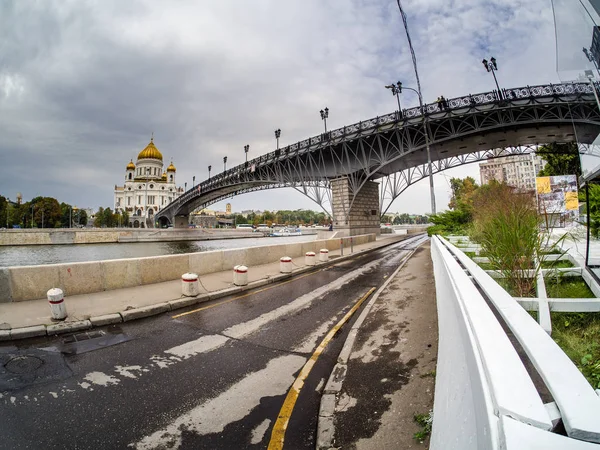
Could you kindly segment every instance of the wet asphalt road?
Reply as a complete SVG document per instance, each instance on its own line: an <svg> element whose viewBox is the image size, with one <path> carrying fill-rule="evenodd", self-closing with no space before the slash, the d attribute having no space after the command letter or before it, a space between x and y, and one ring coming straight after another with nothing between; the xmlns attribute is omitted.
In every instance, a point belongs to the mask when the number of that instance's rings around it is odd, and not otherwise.
<svg viewBox="0 0 600 450"><path fill-rule="evenodd" d="M412 236L404 241L279 284L155 317L78 334L74 337L47 338L0 345L0 449L118 449L122 448L263 449L268 447L274 425L288 391L298 373L327 333L371 287L378 288L393 271L421 238ZM314 448L318 410L321 393L352 323L359 316L360 309L329 344L310 372L293 410L286 432L284 449ZM171 317L186 312L192 313L176 318Z"/></svg>

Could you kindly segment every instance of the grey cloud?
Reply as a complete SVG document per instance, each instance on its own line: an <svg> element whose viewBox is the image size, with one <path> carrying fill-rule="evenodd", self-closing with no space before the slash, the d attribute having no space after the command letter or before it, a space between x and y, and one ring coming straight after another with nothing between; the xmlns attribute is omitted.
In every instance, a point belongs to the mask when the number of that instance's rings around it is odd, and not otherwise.
<svg viewBox="0 0 600 450"><path fill-rule="evenodd" d="M252 157L270 151L275 145L273 130L281 127L283 145L318 134L323 128L317 111L325 106L330 107L330 129L392 111L396 102L382 86L398 79L410 85L413 79L411 62L395 1L255 1L250 4L231 1L209 2L116 1L62 1L26 2L11 0L0 3L0 117L0 192L11 197L20 190L27 199L39 194L51 195L80 206L112 206L112 187L122 181L124 165L146 145L152 131L165 159L174 158L180 182L203 179L210 163L214 172L222 170L222 157L228 155L228 166L243 162L243 145L250 144ZM545 0L500 2L470 1L406 1L419 60L425 97L430 100L443 93L446 97L491 88L489 76L479 65L481 47L498 52L503 83L551 79L553 66L535 55L547 57L552 28ZM296 193L271 191L246 195L232 201L260 209L291 207L286 198L293 198L296 207L317 207ZM427 187L415 186L410 201L399 202L399 207L417 212L426 211ZM506 22L500 29L489 26L499 11ZM405 95L403 105L416 104L416 98Z"/></svg>

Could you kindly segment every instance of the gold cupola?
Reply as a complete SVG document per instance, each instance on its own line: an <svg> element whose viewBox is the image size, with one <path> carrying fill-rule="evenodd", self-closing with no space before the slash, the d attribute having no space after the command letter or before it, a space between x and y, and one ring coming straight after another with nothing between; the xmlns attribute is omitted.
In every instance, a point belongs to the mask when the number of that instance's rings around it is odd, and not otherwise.
<svg viewBox="0 0 600 450"><path fill-rule="evenodd" d="M162 181L167 181L167 173L165 172L163 172L161 177Z"/></svg>
<svg viewBox="0 0 600 450"><path fill-rule="evenodd" d="M166 170L168 171L166 172L176 172L176 167L174 166L172 160L169 166L168 166Z"/></svg>
<svg viewBox="0 0 600 450"><path fill-rule="evenodd" d="M135 170L135 165L131 159L130 163L127 164L126 170Z"/></svg>
<svg viewBox="0 0 600 450"><path fill-rule="evenodd" d="M155 159L163 161L163 157L160 151L156 147L153 142L153 136L150 142L146 147L146 148L139 153L137 158L138 160L143 159Z"/></svg>

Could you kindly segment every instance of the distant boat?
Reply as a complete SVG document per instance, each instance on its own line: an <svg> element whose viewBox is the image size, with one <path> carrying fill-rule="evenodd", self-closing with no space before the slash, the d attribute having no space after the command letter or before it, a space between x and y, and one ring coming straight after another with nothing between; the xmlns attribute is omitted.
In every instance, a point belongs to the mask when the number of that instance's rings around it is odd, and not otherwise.
<svg viewBox="0 0 600 450"><path fill-rule="evenodd" d="M301 229L296 229L284 228L273 232L270 236L276 237L295 236L301 236L302 234Z"/></svg>

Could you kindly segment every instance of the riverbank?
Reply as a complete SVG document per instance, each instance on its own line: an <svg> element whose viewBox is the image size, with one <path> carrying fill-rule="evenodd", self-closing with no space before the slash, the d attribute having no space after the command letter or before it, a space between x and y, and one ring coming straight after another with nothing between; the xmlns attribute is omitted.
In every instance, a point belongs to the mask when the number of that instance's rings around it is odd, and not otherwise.
<svg viewBox="0 0 600 450"><path fill-rule="evenodd" d="M323 247L331 250L352 251L355 246L375 241L375 234L340 239L316 240L293 243L283 243L285 238L278 238L268 241L271 245L163 256L93 261L73 263L10 267L0 268L0 303L18 302L44 298L47 290L53 287L61 288L66 296L114 290L175 280L180 280L182 274L189 272L204 274L223 271L230 271L236 265L242 264L251 267L274 262L278 264L281 257L303 258L306 252L319 252Z"/></svg>
<svg viewBox="0 0 600 450"><path fill-rule="evenodd" d="M160 242L193 241L261 237L263 236L248 230L228 229L135 229L125 228L103 229L91 228L93 229L13 229L0 231L0 246L52 245L93 244L103 243Z"/></svg>

